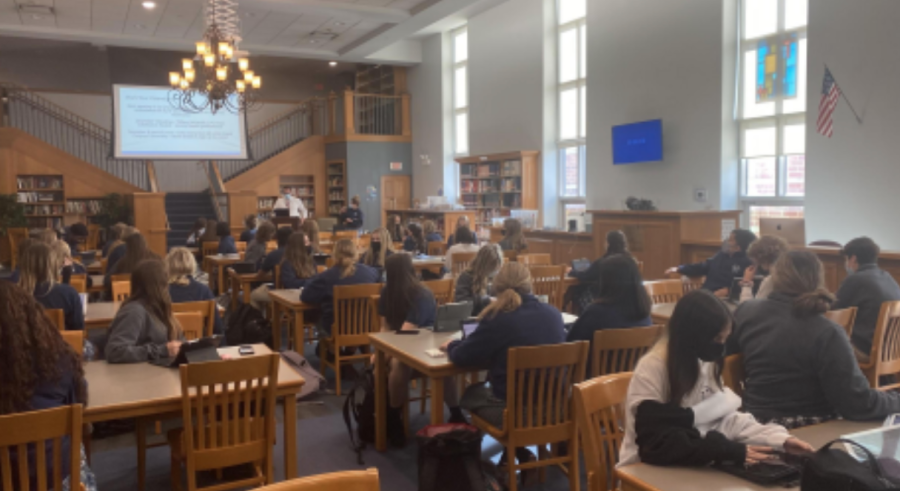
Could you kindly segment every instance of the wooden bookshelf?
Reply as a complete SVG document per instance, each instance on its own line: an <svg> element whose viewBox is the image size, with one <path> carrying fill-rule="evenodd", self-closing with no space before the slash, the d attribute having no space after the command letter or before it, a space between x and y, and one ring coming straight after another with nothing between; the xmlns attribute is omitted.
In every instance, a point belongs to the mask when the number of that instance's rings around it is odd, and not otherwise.
<svg viewBox="0 0 900 491"><path fill-rule="evenodd" d="M16 189L18 202L24 205L28 228L43 228L62 229L66 224L65 216L83 216L88 218L100 212L100 200L96 198L67 198L64 175L55 174L30 174L16 176Z"/></svg>
<svg viewBox="0 0 900 491"><path fill-rule="evenodd" d="M307 216L314 219L316 210L315 189L315 175L281 175L279 181L279 192L287 188L294 192L296 197L302 201L307 210ZM257 207L258 217L263 220L270 220L274 215L274 208L275 202L282 196L259 196L257 199Z"/></svg>
<svg viewBox="0 0 900 491"><path fill-rule="evenodd" d="M346 162L343 160L336 160L326 162L327 176L327 187L328 215L336 217L340 214L341 209L347 205L347 193Z"/></svg>
<svg viewBox="0 0 900 491"><path fill-rule="evenodd" d="M465 157L455 160L460 166L460 177L459 188L461 202L467 210L473 210L476 215L476 227L489 227L493 218L510 216L512 210L524 209L540 210L539 201L540 191L538 183L540 168L538 151L517 151L506 153ZM539 222L543 221L539 214Z"/></svg>

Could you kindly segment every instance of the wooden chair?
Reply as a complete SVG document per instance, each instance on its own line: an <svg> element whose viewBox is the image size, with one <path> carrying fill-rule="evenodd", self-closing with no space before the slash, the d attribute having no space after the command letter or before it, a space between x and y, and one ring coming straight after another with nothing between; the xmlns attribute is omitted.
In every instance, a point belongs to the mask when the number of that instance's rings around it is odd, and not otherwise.
<svg viewBox="0 0 900 491"><path fill-rule="evenodd" d="M69 281L69 285L73 288L79 293L87 293L87 274L72 274Z"/></svg>
<svg viewBox="0 0 900 491"><path fill-rule="evenodd" d="M859 363L861 369L869 381L871 387L879 390L886 391L900 387L900 383L896 382L886 385L881 385L881 375L891 375L900 373L900 301L889 301L882 304L875 330L872 347L868 361Z"/></svg>
<svg viewBox="0 0 900 491"><path fill-rule="evenodd" d="M455 280L451 279L444 279L440 280L424 281L422 283L428 288L429 288L434 295L437 306L441 306L454 301L454 296Z"/></svg>
<svg viewBox="0 0 900 491"><path fill-rule="evenodd" d="M186 313L195 312L201 314L203 321L203 328L201 337L208 337L213 335L215 321L216 307L216 300L206 300L204 301L198 301L175 303L172 304L173 313Z"/></svg>
<svg viewBox="0 0 900 491"><path fill-rule="evenodd" d="M245 253L247 249L247 242L245 241L236 241L235 243L236 249L239 254L241 253Z"/></svg>
<svg viewBox="0 0 900 491"><path fill-rule="evenodd" d="M112 283L111 288L113 300L115 302L122 302L126 300L130 297L131 289L131 285L130 281L117 281Z"/></svg>
<svg viewBox="0 0 900 491"><path fill-rule="evenodd" d="M33 445L41 450L35 452L34 473L37 479L35 491L61 490L64 477L70 478L70 489L75 490L81 489L80 473L82 438L82 406L77 404L52 409L17 413L0 417L0 471L2 491L10 491L32 489L28 486L30 473L26 447ZM16 451L18 459L18 481L14 482L10 462L12 449ZM62 438L69 438L69 451L65 456L62 452ZM64 459L68 459L70 476L63 476L62 471ZM52 448L51 463L46 462L45 446ZM48 463L52 468L52 475L48 475Z"/></svg>
<svg viewBox="0 0 900 491"><path fill-rule="evenodd" d="M472 252L470 253L454 253L451 257L452 264L451 269L451 275L453 279L458 278L459 275L469 267L471 263L477 255L477 252Z"/></svg>
<svg viewBox="0 0 900 491"><path fill-rule="evenodd" d="M11 260L11 269L16 269L18 256L19 255L18 244L22 241L28 238L28 228L9 228L7 231L7 238L9 245Z"/></svg>
<svg viewBox="0 0 900 491"><path fill-rule="evenodd" d="M359 284L361 285L335 286L333 295L334 311L334 321L330 338L320 339L320 351L319 355L323 369L330 366L335 372L336 395L341 395L341 365L362 361L368 363L371 354L366 353L350 355L342 355L341 348L357 348L370 346L368 334L379 332L380 327L371 311L370 297L380 295L382 284ZM333 361L329 360L328 352L333 353Z"/></svg>
<svg viewBox="0 0 900 491"><path fill-rule="evenodd" d="M725 358L722 375L724 384L739 396L743 397L745 375L742 356L741 354L734 354Z"/></svg>
<svg viewBox="0 0 900 491"><path fill-rule="evenodd" d="M336 242L340 240L346 239L354 241L354 243L358 243L359 235L358 231L352 230L345 230L341 231L333 232L332 241Z"/></svg>
<svg viewBox="0 0 900 491"><path fill-rule="evenodd" d="M380 491L377 468L371 468L364 471L346 471L310 476L259 488L259 491Z"/></svg>
<svg viewBox="0 0 900 491"><path fill-rule="evenodd" d="M689 277L685 276L680 279L682 283L682 288L684 295L692 291L700 289L705 282L706 278L705 276L701 277Z"/></svg>
<svg viewBox="0 0 900 491"><path fill-rule="evenodd" d="M275 265L273 276L273 284L276 289L282 289L283 287L281 280L281 264Z"/></svg>
<svg viewBox="0 0 900 491"><path fill-rule="evenodd" d="M105 257L100 260L100 274L101 274L105 275L107 271L108 261L108 257Z"/></svg>
<svg viewBox="0 0 900 491"><path fill-rule="evenodd" d="M81 357L83 352L85 333L84 331L76 330L69 331L61 330L60 333L67 344L69 344L78 356Z"/></svg>
<svg viewBox="0 0 900 491"><path fill-rule="evenodd" d="M660 324L647 327L642 327L615 329L604 329L595 331L592 344L591 359L592 363L590 375L592 378L611 374L633 371L641 357L650 350L659 337L663 329Z"/></svg>
<svg viewBox="0 0 900 491"><path fill-rule="evenodd" d="M61 331L66 331L64 311L61 309L43 309L48 317L57 327Z"/></svg>
<svg viewBox="0 0 900 491"><path fill-rule="evenodd" d="M625 403L629 384L633 374L628 372L602 376L574 385L573 403L575 407L587 471L588 491L603 491L619 489L613 472L618 461L618 453L623 441L626 415Z"/></svg>
<svg viewBox="0 0 900 491"><path fill-rule="evenodd" d="M507 406L504 411L503 426L499 429L472 413L472 423L501 443L507 450L509 473L509 491L517 491L516 471L544 467L550 465L559 465L568 476L571 491L577 491L579 486L579 463L578 438L573 410L570 406L570 386L582 382L589 349L587 341L563 344L512 348L508 352ZM515 448L538 445L539 458L536 462L516 463ZM556 446L559 442L568 442L568 450L564 457L547 452L546 445ZM545 469L540 469L541 481L545 479Z"/></svg>
<svg viewBox="0 0 900 491"><path fill-rule="evenodd" d="M201 256L204 257L211 255L216 255L218 252L218 241L206 241L201 243Z"/></svg>
<svg viewBox="0 0 900 491"><path fill-rule="evenodd" d="M504 262L509 261L516 261L517 259L518 252L514 250L505 250L507 251L502 251L503 255Z"/></svg>
<svg viewBox="0 0 900 491"><path fill-rule="evenodd" d="M516 261L521 263L525 265L552 265L551 255L546 253L532 253L530 254L518 254L516 257Z"/></svg>
<svg viewBox="0 0 900 491"><path fill-rule="evenodd" d="M175 312L173 315L175 319L180 325L186 340L195 340L203 337L204 329L204 322L203 315L199 312Z"/></svg>
<svg viewBox="0 0 900 491"><path fill-rule="evenodd" d="M320 274L326 271L328 268L327 266L319 265L315 268L317 269L317 274Z"/></svg>
<svg viewBox="0 0 900 491"><path fill-rule="evenodd" d="M277 249L277 241L273 240L266 242L266 252L267 254Z"/></svg>
<svg viewBox="0 0 900 491"><path fill-rule="evenodd" d="M171 479L173 489L181 490L181 467L184 462L187 475L187 490L197 491L196 472L217 469L249 463L253 464L254 476L236 481L212 486L206 489L224 490L269 484L274 481L273 462L273 449L275 442L275 391L278 377L279 357L276 353L224 361L181 365L180 370L182 393L182 415L184 428L170 431L168 437L171 453Z"/></svg>
<svg viewBox="0 0 900 491"><path fill-rule="evenodd" d="M100 229L99 225L93 224L88 224L88 235L86 239L85 244L86 250L97 250L100 248L98 247L99 241Z"/></svg>
<svg viewBox="0 0 900 491"><path fill-rule="evenodd" d="M565 266L561 265L542 265L540 266L530 266L529 268L532 278L532 287L534 295L547 295L549 304L553 305L558 309L562 310L562 300L565 293L562 286L565 275Z"/></svg>
<svg viewBox="0 0 900 491"><path fill-rule="evenodd" d="M110 275L110 281L112 282L116 282L123 281L130 282L131 276L130 272L125 274L114 274Z"/></svg>
<svg viewBox="0 0 900 491"><path fill-rule="evenodd" d="M854 307L837 310L832 310L825 313L825 317L834 322L843 328L849 338L851 338L858 309Z"/></svg>
<svg viewBox="0 0 900 491"><path fill-rule="evenodd" d="M320 229L319 235L319 239L320 243L323 242L333 242L333 232L321 231Z"/></svg>
<svg viewBox="0 0 900 491"><path fill-rule="evenodd" d="M333 256L329 256L331 257L326 258L325 263L326 268L331 268L334 266L335 262L335 260Z"/></svg>
<svg viewBox="0 0 900 491"><path fill-rule="evenodd" d="M644 281L645 288L653 304L676 303L684 296L685 292L683 286L682 281L677 279L669 279L671 280Z"/></svg>
<svg viewBox="0 0 900 491"><path fill-rule="evenodd" d="M427 243L427 252L429 256L445 256L447 247L445 242L441 241L432 241Z"/></svg>

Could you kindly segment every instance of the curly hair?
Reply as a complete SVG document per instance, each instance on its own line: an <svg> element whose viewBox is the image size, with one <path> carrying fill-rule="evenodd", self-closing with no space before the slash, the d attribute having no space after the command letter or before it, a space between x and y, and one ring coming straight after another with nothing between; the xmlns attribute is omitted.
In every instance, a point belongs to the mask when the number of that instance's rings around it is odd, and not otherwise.
<svg viewBox="0 0 900 491"><path fill-rule="evenodd" d="M747 250L747 256L758 264L769 267L775 264L781 255L790 250L789 244L781 237L767 235L761 237L752 243Z"/></svg>
<svg viewBox="0 0 900 491"><path fill-rule="evenodd" d="M86 402L83 368L78 355L63 339L56 326L44 313L42 306L28 293L11 283L0 281L0 416L31 410L31 402L35 389L42 384L61 380L68 368L73 372L78 402Z"/></svg>

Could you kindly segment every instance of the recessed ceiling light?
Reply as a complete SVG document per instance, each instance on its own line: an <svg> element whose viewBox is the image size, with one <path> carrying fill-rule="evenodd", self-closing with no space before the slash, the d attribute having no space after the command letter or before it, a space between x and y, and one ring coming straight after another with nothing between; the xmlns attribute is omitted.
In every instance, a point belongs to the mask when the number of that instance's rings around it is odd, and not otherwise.
<svg viewBox="0 0 900 491"><path fill-rule="evenodd" d="M38 15L34 14L30 17L34 20L39 20L42 18Z"/></svg>
<svg viewBox="0 0 900 491"><path fill-rule="evenodd" d="M328 65L332 67L337 66L338 62L336 61L330 61Z"/></svg>
<svg viewBox="0 0 900 491"><path fill-rule="evenodd" d="M342 26L347 25L343 22L341 22L339 21L334 23L335 26Z"/></svg>
<svg viewBox="0 0 900 491"><path fill-rule="evenodd" d="M138 29L145 29L146 26L142 24L134 24L134 27Z"/></svg>
<svg viewBox="0 0 900 491"><path fill-rule="evenodd" d="M317 44L318 42L319 41L315 39L311 39L307 42L309 42L309 44Z"/></svg>
<svg viewBox="0 0 900 491"><path fill-rule="evenodd" d="M146 0L142 2L142 5L145 9L150 10L154 9L156 6L156 1Z"/></svg>

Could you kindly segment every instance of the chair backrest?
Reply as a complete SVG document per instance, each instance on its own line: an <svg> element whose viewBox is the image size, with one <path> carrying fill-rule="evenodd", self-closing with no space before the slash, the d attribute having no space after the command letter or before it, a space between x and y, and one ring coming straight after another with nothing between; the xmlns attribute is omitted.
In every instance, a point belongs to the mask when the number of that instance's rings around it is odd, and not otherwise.
<svg viewBox="0 0 900 491"><path fill-rule="evenodd" d="M131 273L127 273L123 274L114 274L110 275L110 281L112 282L116 282L123 281L130 282L131 277Z"/></svg>
<svg viewBox="0 0 900 491"><path fill-rule="evenodd" d="M722 375L724 384L739 396L743 396L745 375L742 356L741 354L734 354L725 358Z"/></svg>
<svg viewBox="0 0 900 491"><path fill-rule="evenodd" d="M574 430L574 414L570 406L571 396L571 386L583 380L590 343L582 342L513 348L508 351L507 405L504 420L511 438L522 446L552 443L570 439Z"/></svg>
<svg viewBox="0 0 900 491"><path fill-rule="evenodd" d="M259 488L259 491L380 491L377 468L371 468L364 471L345 471L309 476Z"/></svg>
<svg viewBox="0 0 900 491"><path fill-rule="evenodd" d="M173 315L175 319L180 325L186 340L193 340L200 339L204 334L204 321L202 313L194 311L195 312L174 312Z"/></svg>
<svg viewBox="0 0 900 491"><path fill-rule="evenodd" d="M516 257L517 262L519 262L525 265L548 265L552 264L551 259L551 255L547 253L530 253L528 254L518 254Z"/></svg>
<svg viewBox="0 0 900 491"><path fill-rule="evenodd" d="M278 377L279 357L276 353L222 361L186 364L180 367L184 440L183 450L186 458L189 489L196 489L196 471L215 469L264 460L268 483L272 481L272 454L275 441L275 421L274 417L275 393Z"/></svg>
<svg viewBox="0 0 900 491"><path fill-rule="evenodd" d="M85 244L86 250L96 250L98 249L100 229L99 225L91 224L88 227L88 235Z"/></svg>
<svg viewBox="0 0 900 491"><path fill-rule="evenodd" d="M202 258L209 255L213 255L217 254L218 250L218 241L206 241L201 243L201 252Z"/></svg>
<svg viewBox="0 0 900 491"><path fill-rule="evenodd" d="M204 300L202 301L197 301L173 303L172 308L173 313L181 313L196 312L201 314L203 321L203 326L202 337L207 337L212 336L215 323L215 317L217 305L215 300Z"/></svg>
<svg viewBox="0 0 900 491"><path fill-rule="evenodd" d="M680 280L682 283L682 288L684 295L692 291L700 289L705 282L706 278L705 276L697 277L691 277L683 276Z"/></svg>
<svg viewBox="0 0 900 491"><path fill-rule="evenodd" d="M115 281L117 282L112 282L111 289L113 300L115 302L122 302L130 297L131 289L131 285L130 281Z"/></svg>
<svg viewBox="0 0 900 491"><path fill-rule="evenodd" d="M836 310L832 310L825 313L825 317L841 326L847 334L848 338L852 336L852 334L858 310L856 306L844 309Z"/></svg>
<svg viewBox="0 0 900 491"><path fill-rule="evenodd" d="M683 286L682 281L678 279L669 279L671 280L644 281L645 288L653 304L676 303L684 296L685 292Z"/></svg>
<svg viewBox="0 0 900 491"><path fill-rule="evenodd" d="M617 373L634 371L639 359L650 350L661 334L663 327L659 324L647 327L642 327L615 329L602 329L594 332L591 360L592 364L590 376L595 377Z"/></svg>
<svg viewBox="0 0 900 491"><path fill-rule="evenodd" d="M326 268L330 268L334 266L335 262L335 260L333 256L329 256L331 257L326 258L325 263Z"/></svg>
<svg viewBox="0 0 900 491"><path fill-rule="evenodd" d="M532 288L534 295L547 295L549 303L561 309L562 300L565 292L563 291L562 286L565 275L565 266L561 265L542 265L538 266L530 266L529 268L532 278ZM520 254L519 258L523 257Z"/></svg>
<svg viewBox="0 0 900 491"><path fill-rule="evenodd" d="M282 289L283 287L281 281L281 263L275 266L273 274L273 281L275 289Z"/></svg>
<svg viewBox="0 0 900 491"><path fill-rule="evenodd" d="M575 385L573 399L584 453L589 491L606 491L610 489L619 489L614 480L613 470L618 462L618 453L623 441L626 415L625 404L628 389L633 373L625 372L591 379Z"/></svg>
<svg viewBox="0 0 900 491"><path fill-rule="evenodd" d="M360 346L369 344L369 334L380 331L380 325L374 322L369 301L372 296L379 295L382 288L381 283L340 286L335 286L333 295L334 311L334 322L332 330L336 345L343 346Z"/></svg>
<svg viewBox="0 0 900 491"><path fill-rule="evenodd" d="M320 242L326 241L326 242L334 240L333 239L333 232L328 231L324 231L320 226L319 239Z"/></svg>
<svg viewBox="0 0 900 491"><path fill-rule="evenodd" d="M427 243L427 254L430 256L442 256L446 255L446 243L442 241L431 241Z"/></svg>
<svg viewBox="0 0 900 491"><path fill-rule="evenodd" d="M324 272L328 269L327 266L319 265L317 265L316 268L317 274L320 274Z"/></svg>
<svg viewBox="0 0 900 491"><path fill-rule="evenodd" d="M81 330L75 330L69 331L61 330L60 333L66 343L68 343L80 358L83 352L84 344L85 332Z"/></svg>
<svg viewBox="0 0 900 491"><path fill-rule="evenodd" d="M423 281L422 283L428 288L429 288L434 295L436 303L439 306L454 302L454 285L455 281L452 279L440 279L442 280Z"/></svg>
<svg viewBox="0 0 900 491"><path fill-rule="evenodd" d="M28 238L28 228L9 228L7 231L7 238L9 245L11 260L11 268L14 269L17 267L18 250L18 244L25 239Z"/></svg>
<svg viewBox="0 0 900 491"><path fill-rule="evenodd" d="M518 251L512 250L505 250L507 251L502 251L503 255L504 262L509 261L517 261Z"/></svg>
<svg viewBox="0 0 900 491"><path fill-rule="evenodd" d="M456 278L464 271L468 268L477 255L477 252L470 252L466 253L455 253L451 255L452 266L451 277Z"/></svg>
<svg viewBox="0 0 900 491"><path fill-rule="evenodd" d="M875 365L875 379L872 387L882 390L888 390L896 387L900 387L900 383L894 383L890 385L880 385L880 376L900 373L900 301L889 301L882 304L873 339L872 351L870 353L870 359Z"/></svg>
<svg viewBox="0 0 900 491"><path fill-rule="evenodd" d="M0 416L0 475L3 479L0 483L1 491L12 491L30 489L29 476L33 473L36 478L36 491L61 490L63 479L62 470L64 459L68 459L70 472L70 489L76 490L81 489L80 472L82 437L82 406L78 404L45 410L25 412ZM10 460L15 449L18 460L18 479L14 479ZM35 457L34 462L28 462L26 447L32 445L41 450L34 452ZM62 455L62 440L65 436L69 438L69 453ZM51 462L47 462L45 448L52 449ZM35 467L32 473L30 468L32 463Z"/></svg>
<svg viewBox="0 0 900 491"><path fill-rule="evenodd" d="M61 332L66 330L65 324L64 311L61 309L43 309L48 317L57 327Z"/></svg>
<svg viewBox="0 0 900 491"><path fill-rule="evenodd" d="M266 253L268 253L273 251L277 249L277 241L273 240L266 242Z"/></svg>
<svg viewBox="0 0 900 491"><path fill-rule="evenodd" d="M238 253L245 252L246 252L247 248L247 242L245 241L236 241L235 243L236 249Z"/></svg>
<svg viewBox="0 0 900 491"><path fill-rule="evenodd" d="M108 261L108 257L105 257L100 259L100 272L105 275L107 271Z"/></svg>
<svg viewBox="0 0 900 491"><path fill-rule="evenodd" d="M69 285L79 293L87 293L87 274L72 274L69 281Z"/></svg>

